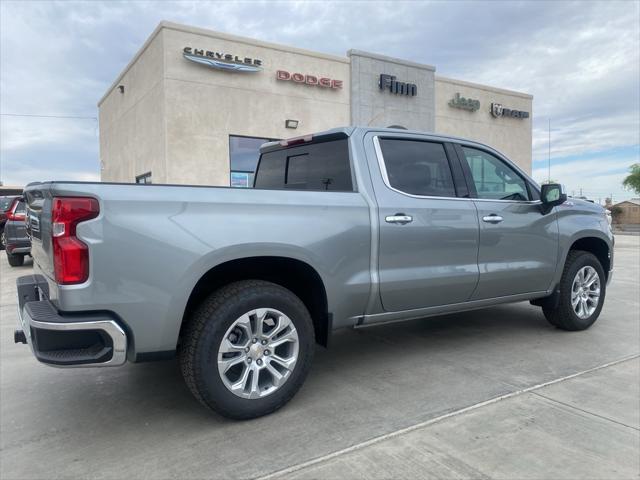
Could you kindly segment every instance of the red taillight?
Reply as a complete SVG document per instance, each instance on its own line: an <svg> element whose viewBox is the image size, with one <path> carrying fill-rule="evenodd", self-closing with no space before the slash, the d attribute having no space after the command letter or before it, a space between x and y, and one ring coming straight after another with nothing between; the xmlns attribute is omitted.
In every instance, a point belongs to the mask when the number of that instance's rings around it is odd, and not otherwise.
<svg viewBox="0 0 640 480"><path fill-rule="evenodd" d="M52 238L55 274L57 283L62 284L76 284L85 282L89 276L89 258L87 245L76 237L76 227L81 222L97 217L99 213L99 205L97 199L85 197L54 197L52 211Z"/></svg>
<svg viewBox="0 0 640 480"><path fill-rule="evenodd" d="M313 135L309 134L311 135L308 135L281 140L279 143L282 147L288 147L302 144L307 143L313 141Z"/></svg>
<svg viewBox="0 0 640 480"><path fill-rule="evenodd" d="M25 219L25 214L21 213L15 214L17 213L11 212L10 211L7 215L7 220L16 221L24 221Z"/></svg>
<svg viewBox="0 0 640 480"><path fill-rule="evenodd" d="M12 203L9 209L6 213L6 216L7 220L16 221L24 221L25 219L25 214L23 213L15 213L16 208L17 210L18 204L22 201L18 198L15 198L12 202Z"/></svg>

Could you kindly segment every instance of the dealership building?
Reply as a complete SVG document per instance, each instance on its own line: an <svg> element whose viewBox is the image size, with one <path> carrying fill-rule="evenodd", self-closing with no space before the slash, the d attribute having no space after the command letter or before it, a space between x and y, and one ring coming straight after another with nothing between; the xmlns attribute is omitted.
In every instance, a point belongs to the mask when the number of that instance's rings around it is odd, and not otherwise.
<svg viewBox="0 0 640 480"><path fill-rule="evenodd" d="M260 146L264 141L286 138L347 125L386 127L391 126L463 137L485 143L504 153L526 171L531 172L532 148L532 95L438 76L433 66L352 49L342 57L162 21L99 102L101 181L246 186L251 185Z"/></svg>

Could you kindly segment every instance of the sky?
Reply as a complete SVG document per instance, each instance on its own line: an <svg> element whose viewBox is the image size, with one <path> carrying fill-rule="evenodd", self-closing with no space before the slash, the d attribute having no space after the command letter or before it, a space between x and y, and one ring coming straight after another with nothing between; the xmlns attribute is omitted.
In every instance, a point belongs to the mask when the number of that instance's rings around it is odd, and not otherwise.
<svg viewBox="0 0 640 480"><path fill-rule="evenodd" d="M533 177L540 182L548 177L549 119L551 123L551 179L566 184L569 194L582 194L597 201L613 194L614 202L635 196L620 185L630 165L640 161L640 1L573 2L553 1L518 2L514 1L309 2L107 1L0 1L0 180L6 185L22 185L32 181L52 179L99 180L97 102L162 19L343 56L350 47L437 66L435 74L533 94ZM69 116L78 118L47 118L15 115Z"/></svg>

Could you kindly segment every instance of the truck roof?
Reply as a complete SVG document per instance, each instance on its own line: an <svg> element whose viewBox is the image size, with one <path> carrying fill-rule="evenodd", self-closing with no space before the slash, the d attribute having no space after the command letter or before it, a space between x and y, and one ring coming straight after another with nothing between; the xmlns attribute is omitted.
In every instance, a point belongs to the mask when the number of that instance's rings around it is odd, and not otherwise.
<svg viewBox="0 0 640 480"><path fill-rule="evenodd" d="M416 135L423 135L438 138L446 141L461 142L478 145L489 149L495 151L494 147L470 139L434 132L430 132L400 128L386 127L356 126L344 126L313 133L297 137L264 143L260 148L260 153L264 153L286 147L295 144L319 140L324 141L341 138L347 138L358 132L363 135L369 132L384 133L402 133Z"/></svg>

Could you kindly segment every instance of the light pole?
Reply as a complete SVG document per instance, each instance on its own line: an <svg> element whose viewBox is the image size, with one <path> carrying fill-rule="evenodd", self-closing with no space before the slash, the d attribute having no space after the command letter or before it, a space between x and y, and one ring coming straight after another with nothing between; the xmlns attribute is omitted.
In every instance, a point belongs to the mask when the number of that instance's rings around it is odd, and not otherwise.
<svg viewBox="0 0 640 480"><path fill-rule="evenodd" d="M551 169L551 159L550 155L551 149L551 121L549 117L548 122L548 183L551 183L551 173L550 175Z"/></svg>

